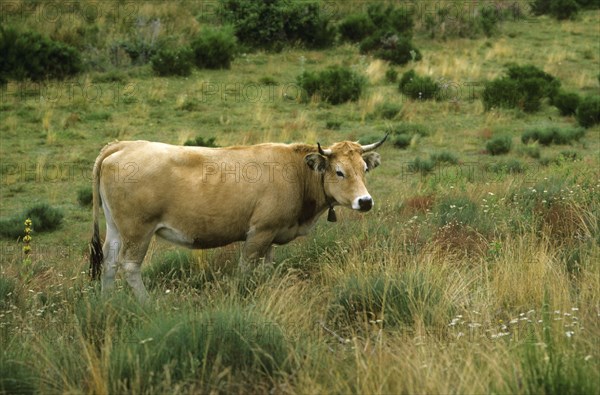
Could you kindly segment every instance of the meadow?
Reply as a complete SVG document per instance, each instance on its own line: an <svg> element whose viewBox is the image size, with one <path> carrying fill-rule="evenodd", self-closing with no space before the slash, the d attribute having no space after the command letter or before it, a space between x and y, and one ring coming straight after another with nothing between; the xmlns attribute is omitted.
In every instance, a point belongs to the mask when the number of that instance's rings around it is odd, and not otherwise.
<svg viewBox="0 0 600 395"><path fill-rule="evenodd" d="M23 254L23 235L0 237L0 393L355 393L359 394L444 393L593 394L600 386L600 125L589 127L577 139L543 144L521 138L528 130L576 130L576 116L564 116L545 99L539 111L484 107L481 98L485 82L502 76L508 63L531 64L559 79L563 88L583 96L600 94L600 11L582 9L574 19L563 20L527 14L501 20L492 36L461 37L427 30L424 20L416 18L413 40L423 57L400 66L360 53L357 44L342 42L320 50L291 45L278 51L241 51L226 70L194 69L188 77L156 77L148 64L136 65L121 51L107 51L109 40L125 39L135 19L135 35L152 35L150 20L161 19L159 34L173 35L182 40L215 21L214 1L81 3L103 8L92 21L67 9L56 15L39 5L36 12L17 12L29 3L15 0L2 19L63 41L80 44L88 69L72 80L8 81L0 101L0 218L3 227L25 228L20 214L41 203L59 210L63 216L57 229L31 232L30 254ZM88 275L88 245L92 230L92 212L88 197L93 163L100 149L110 141L142 139L180 145L197 138L222 146L277 142L327 145L344 140L372 143L390 132L391 140L378 149L383 163L366 177L375 206L368 214L337 208L337 224L321 218L310 235L275 248L275 264L258 266L248 273L237 270L240 244L203 251L180 249L155 237L144 262L143 278L153 299L149 306L139 306L124 280L119 278L115 294L105 299ZM348 66L367 80L359 100L334 105L315 97L303 103L297 77L306 71L318 71L334 65ZM446 94L440 100L412 100L401 93L389 70L401 75L409 70L442 81ZM324 2L335 23L367 2ZM490 156L488 142L508 135L510 152ZM85 45L102 41L101 51ZM108 19L109 8L122 19Z"/></svg>

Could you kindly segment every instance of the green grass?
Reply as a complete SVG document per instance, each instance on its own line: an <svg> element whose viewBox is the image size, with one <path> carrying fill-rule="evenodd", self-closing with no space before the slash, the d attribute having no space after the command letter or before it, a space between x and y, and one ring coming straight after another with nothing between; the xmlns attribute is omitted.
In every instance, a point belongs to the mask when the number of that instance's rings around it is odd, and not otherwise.
<svg viewBox="0 0 600 395"><path fill-rule="evenodd" d="M69 82L50 84L42 96L32 83L21 89L10 81L1 104L0 222L14 220L15 233L22 234L21 214L43 202L63 213L60 225L50 232L33 232L31 266L23 267L22 245L13 238L0 238L0 393L593 393L600 379L597 306L600 295L600 239L598 169L600 165L600 126L593 124L582 133L573 116L565 117L545 98L536 113L501 108L485 111L481 98L484 82L502 76L508 63L532 64L560 80L562 89L585 98L598 95L599 11L582 11L576 20L559 22L546 17L500 21L493 36L433 38L417 19L412 40L424 58L395 68L399 77L413 68L417 75L460 86L460 99L419 101L404 100L396 84L385 79L389 64L360 54L357 45L345 43L320 51L294 46L278 52L242 52L232 61L230 70L192 70L188 77L154 77L150 64L132 65L124 53L110 53L111 45L120 40L151 42L150 25L132 27L103 13L92 22L76 18L69 24L41 20L33 13L5 15L9 20L80 47L90 71ZM338 207L336 224L321 218L309 235L275 249L275 263L242 273L237 267L240 244L212 250L191 252L154 239L143 265L143 277L153 298L149 307L138 306L120 273L113 297L101 298L99 284L90 284L85 272L92 225L88 194L93 164L100 149L111 140L148 140L180 145L191 139L223 146L275 142L331 143L344 140L375 142L387 132L391 140L378 149L383 164L367 175L367 185L376 205L366 214ZM341 65L366 78L358 100L333 105L322 100L303 103L296 88L298 75ZM156 7L136 1L134 11L139 21L161 20L160 38L171 34L180 46L211 22L199 2L169 2ZM551 128L579 133L572 140L559 133L547 145L535 138L522 145L523 132ZM485 143L495 136L507 136L514 144L502 157L486 155ZM355 12L350 3L338 2L340 17ZM107 54L121 57L122 63L115 66Z"/></svg>

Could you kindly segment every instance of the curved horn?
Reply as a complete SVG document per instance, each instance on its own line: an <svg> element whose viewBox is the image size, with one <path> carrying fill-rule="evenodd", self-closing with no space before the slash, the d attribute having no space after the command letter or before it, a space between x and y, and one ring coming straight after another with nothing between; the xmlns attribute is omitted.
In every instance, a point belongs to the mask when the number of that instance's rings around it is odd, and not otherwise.
<svg viewBox="0 0 600 395"><path fill-rule="evenodd" d="M318 150L319 154L320 154L324 156L330 156L332 153L331 149L329 149L323 150L320 145L320 143L316 143L318 144Z"/></svg>
<svg viewBox="0 0 600 395"><path fill-rule="evenodd" d="M386 133L386 134L382 140L378 142L372 144L366 145L362 145L363 152L366 152L371 151L382 145L385 142L389 135L389 133Z"/></svg>

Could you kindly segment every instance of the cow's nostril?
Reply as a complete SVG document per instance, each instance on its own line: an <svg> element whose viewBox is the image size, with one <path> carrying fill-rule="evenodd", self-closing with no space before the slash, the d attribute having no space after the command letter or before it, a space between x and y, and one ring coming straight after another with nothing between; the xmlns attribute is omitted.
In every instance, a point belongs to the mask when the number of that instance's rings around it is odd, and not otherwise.
<svg viewBox="0 0 600 395"><path fill-rule="evenodd" d="M373 204L373 200L369 197L370 198L363 198L359 199L359 206L361 211L368 211L372 208Z"/></svg>

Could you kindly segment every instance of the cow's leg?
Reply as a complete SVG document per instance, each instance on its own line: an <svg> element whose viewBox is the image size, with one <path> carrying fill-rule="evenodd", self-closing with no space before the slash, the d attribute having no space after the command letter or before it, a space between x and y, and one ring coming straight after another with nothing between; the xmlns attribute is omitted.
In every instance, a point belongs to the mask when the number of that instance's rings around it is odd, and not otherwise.
<svg viewBox="0 0 600 395"><path fill-rule="evenodd" d="M125 273L125 277L128 283L132 288L138 300L142 303L148 302L149 295L143 283L141 276L141 265L147 251L152 234L151 233L142 238L138 238L134 241L130 240L124 240L119 253L119 262Z"/></svg>
<svg viewBox="0 0 600 395"><path fill-rule="evenodd" d="M266 252L264 261L268 264L273 264L274 260L274 249L272 243L268 248Z"/></svg>
<svg viewBox="0 0 600 395"><path fill-rule="evenodd" d="M117 259L119 252L121 243L120 236L114 224L107 219L107 229L106 238L103 247L103 253L104 259L103 263L102 284L102 293L106 294L114 289L114 282L117 269Z"/></svg>
<svg viewBox="0 0 600 395"><path fill-rule="evenodd" d="M271 249L271 245L275 235L271 232L262 232L250 231L248 234L242 250L242 255L240 261L240 265L243 271L249 269L250 264L258 262L260 258L272 259Z"/></svg>

